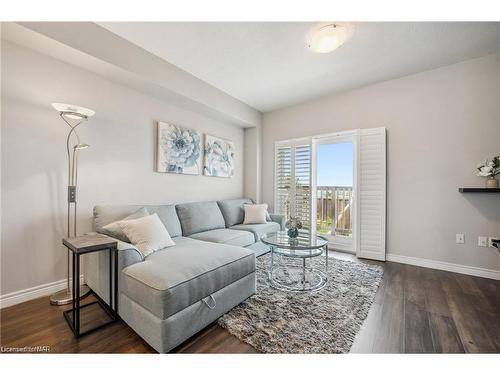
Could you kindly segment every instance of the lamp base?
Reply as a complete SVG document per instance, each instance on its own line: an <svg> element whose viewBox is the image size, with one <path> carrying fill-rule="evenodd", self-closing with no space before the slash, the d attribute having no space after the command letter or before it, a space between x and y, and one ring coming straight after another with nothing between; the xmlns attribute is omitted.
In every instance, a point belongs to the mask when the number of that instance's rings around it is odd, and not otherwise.
<svg viewBox="0 0 500 375"><path fill-rule="evenodd" d="M72 292L72 290L69 290L65 289L55 293L50 296L50 301L51 305L64 305L72 303L73 299ZM90 288L86 285L81 285L80 288L80 299L81 299L89 295L90 291Z"/></svg>

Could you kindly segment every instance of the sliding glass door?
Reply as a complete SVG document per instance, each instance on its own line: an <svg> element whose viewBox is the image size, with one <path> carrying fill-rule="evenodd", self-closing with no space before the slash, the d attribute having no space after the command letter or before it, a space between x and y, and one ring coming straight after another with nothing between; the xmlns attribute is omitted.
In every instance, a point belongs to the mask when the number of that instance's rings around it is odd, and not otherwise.
<svg viewBox="0 0 500 375"><path fill-rule="evenodd" d="M312 138L278 142L275 149L276 160L275 203L276 211L284 215L288 218L293 217L297 218L303 223L303 228L328 238L333 248L348 251L355 251L353 226L355 222L354 197L353 191L354 185L355 154L354 149L354 136L347 135L324 138Z"/></svg>
<svg viewBox="0 0 500 375"><path fill-rule="evenodd" d="M327 237L333 249L356 252L357 256L370 259L385 260L386 184L386 139L385 128L372 128L342 132L328 135L276 142L275 149L275 212L283 214L288 218L295 217L301 220L305 229Z"/></svg>
<svg viewBox="0 0 500 375"><path fill-rule="evenodd" d="M313 151L315 155L312 166L313 186L313 199L312 199L314 226L316 233L328 238L332 247L341 250L355 252L354 229L356 212L354 208L355 174L355 137L351 135L337 135L335 136L317 138L313 139Z"/></svg>

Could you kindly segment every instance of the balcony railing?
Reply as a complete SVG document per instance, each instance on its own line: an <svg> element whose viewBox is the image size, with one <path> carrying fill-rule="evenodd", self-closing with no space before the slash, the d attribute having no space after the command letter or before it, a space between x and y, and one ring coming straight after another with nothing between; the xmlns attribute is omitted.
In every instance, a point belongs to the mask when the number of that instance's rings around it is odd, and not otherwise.
<svg viewBox="0 0 500 375"><path fill-rule="evenodd" d="M352 187L330 186L317 186L317 195L316 210L317 214L316 221L317 233L325 235L352 237L352 224L351 219L352 197Z"/></svg>

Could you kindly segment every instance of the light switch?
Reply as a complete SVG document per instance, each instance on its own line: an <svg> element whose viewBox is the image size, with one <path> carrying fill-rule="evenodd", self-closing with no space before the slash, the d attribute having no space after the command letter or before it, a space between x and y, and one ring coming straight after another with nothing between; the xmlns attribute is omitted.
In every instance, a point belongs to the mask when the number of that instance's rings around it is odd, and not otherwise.
<svg viewBox="0 0 500 375"><path fill-rule="evenodd" d="M488 237L484 236L479 236L478 239L478 246L481 247L487 247L488 245Z"/></svg>
<svg viewBox="0 0 500 375"><path fill-rule="evenodd" d="M465 237L463 233L460 233L456 234L456 243L459 244L464 244L465 242Z"/></svg>

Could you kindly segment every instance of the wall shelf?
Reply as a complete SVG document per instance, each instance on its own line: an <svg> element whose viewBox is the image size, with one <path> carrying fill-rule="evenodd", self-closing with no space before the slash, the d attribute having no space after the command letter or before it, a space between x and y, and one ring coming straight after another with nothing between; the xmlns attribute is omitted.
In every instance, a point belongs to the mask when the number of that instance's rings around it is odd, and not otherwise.
<svg viewBox="0 0 500 375"><path fill-rule="evenodd" d="M500 188L459 188L459 192L462 193L500 193Z"/></svg>

